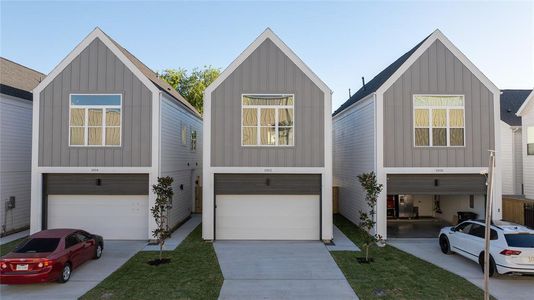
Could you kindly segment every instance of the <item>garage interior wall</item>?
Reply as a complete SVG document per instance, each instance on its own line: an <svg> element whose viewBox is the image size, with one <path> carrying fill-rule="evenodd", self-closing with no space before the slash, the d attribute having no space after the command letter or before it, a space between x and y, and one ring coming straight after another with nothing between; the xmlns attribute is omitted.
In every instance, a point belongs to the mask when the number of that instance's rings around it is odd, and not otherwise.
<svg viewBox="0 0 534 300"><path fill-rule="evenodd" d="M439 214L436 214L436 217L444 220L455 225L457 221L457 212L462 211L473 212L478 214L478 218L484 218L485 210L485 199L484 195L474 195L474 207L472 208L469 207L470 197L469 195L441 195L440 198L440 207L443 213Z"/></svg>

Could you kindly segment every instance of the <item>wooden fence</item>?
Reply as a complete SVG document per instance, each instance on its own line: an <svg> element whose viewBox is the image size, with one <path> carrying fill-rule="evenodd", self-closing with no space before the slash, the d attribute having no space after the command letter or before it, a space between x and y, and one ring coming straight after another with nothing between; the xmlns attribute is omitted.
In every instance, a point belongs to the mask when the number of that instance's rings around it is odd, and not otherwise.
<svg viewBox="0 0 534 300"><path fill-rule="evenodd" d="M502 205L503 213L503 220L531 227L534 227L534 201L525 199L511 198L507 197L503 197Z"/></svg>

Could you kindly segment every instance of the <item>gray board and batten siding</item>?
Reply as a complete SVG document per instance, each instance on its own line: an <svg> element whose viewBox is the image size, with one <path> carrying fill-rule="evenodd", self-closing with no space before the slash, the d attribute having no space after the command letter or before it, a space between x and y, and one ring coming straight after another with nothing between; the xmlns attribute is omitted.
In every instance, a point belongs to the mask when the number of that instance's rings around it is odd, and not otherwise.
<svg viewBox="0 0 534 300"><path fill-rule="evenodd" d="M104 44L98 37L86 48L40 93L39 142L38 165L42 167L147 167L151 166L152 93ZM121 125L122 145L118 147L69 147L69 98L70 93L118 93L122 94L122 116Z"/></svg>
<svg viewBox="0 0 534 300"><path fill-rule="evenodd" d="M486 179L483 175L477 174L389 174L387 178L387 194L407 194L430 195L454 195L477 194L486 194Z"/></svg>
<svg viewBox="0 0 534 300"><path fill-rule="evenodd" d="M46 190L48 195L148 195L149 191L148 174L46 174Z"/></svg>
<svg viewBox="0 0 534 300"><path fill-rule="evenodd" d="M213 91L211 95L211 167L324 167L324 92L293 63L270 39L267 39L242 62L240 66ZM294 94L294 146L282 147L241 147L241 98L242 94Z"/></svg>
<svg viewBox="0 0 534 300"><path fill-rule="evenodd" d="M384 94L384 167L484 167L488 166L488 149L494 149L494 116L493 95L489 89L450 51L437 39L407 70ZM418 94L455 95L465 95L465 147L415 147L413 134L413 96Z"/></svg>

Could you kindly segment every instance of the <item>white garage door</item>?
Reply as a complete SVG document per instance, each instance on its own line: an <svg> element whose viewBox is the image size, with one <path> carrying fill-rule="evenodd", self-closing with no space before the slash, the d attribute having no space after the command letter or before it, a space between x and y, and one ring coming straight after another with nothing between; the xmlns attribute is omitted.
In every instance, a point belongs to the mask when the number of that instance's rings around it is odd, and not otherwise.
<svg viewBox="0 0 534 300"><path fill-rule="evenodd" d="M320 196L316 195L217 195L216 216L216 239L225 240L318 240L320 236Z"/></svg>
<svg viewBox="0 0 534 300"><path fill-rule="evenodd" d="M146 195L114 195L110 196L106 195L48 195L48 228L71 228L82 229L95 234L101 235L105 239L140 240L146 240L148 236L148 199Z"/></svg>

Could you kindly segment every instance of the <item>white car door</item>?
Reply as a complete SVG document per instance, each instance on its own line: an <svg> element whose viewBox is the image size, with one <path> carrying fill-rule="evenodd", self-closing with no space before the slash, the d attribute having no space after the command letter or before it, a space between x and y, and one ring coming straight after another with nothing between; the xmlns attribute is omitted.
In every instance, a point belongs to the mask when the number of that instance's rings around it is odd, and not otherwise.
<svg viewBox="0 0 534 300"><path fill-rule="evenodd" d="M485 246L484 242L485 232L485 226L477 223L473 223L473 224L469 230L468 235L466 239L466 250L470 255L470 259L471 259L477 262L480 254L483 250Z"/></svg>
<svg viewBox="0 0 534 300"><path fill-rule="evenodd" d="M467 249L469 241L468 241L470 237L468 233L472 226L472 222L464 222L455 227L455 231L449 236L451 246L451 250L461 255L466 257L471 258L469 254Z"/></svg>

